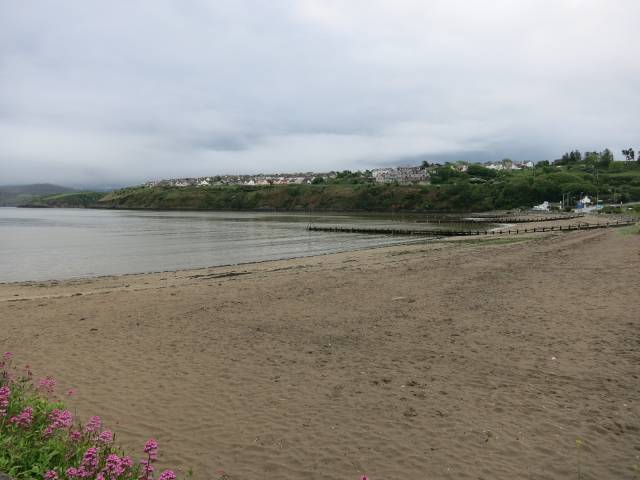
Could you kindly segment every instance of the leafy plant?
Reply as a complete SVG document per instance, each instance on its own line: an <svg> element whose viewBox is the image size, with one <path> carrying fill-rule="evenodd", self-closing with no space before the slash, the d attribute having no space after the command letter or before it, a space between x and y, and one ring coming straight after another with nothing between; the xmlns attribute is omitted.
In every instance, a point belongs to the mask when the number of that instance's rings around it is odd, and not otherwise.
<svg viewBox="0 0 640 480"><path fill-rule="evenodd" d="M103 428L101 418L97 416L92 417L85 424L81 424L55 395L56 380L48 377L35 382L30 367L26 366L20 370L12 365L13 355L6 351L0 358L0 470L14 479L72 480L89 478L99 480L152 480L154 476L154 463L157 459L158 443L153 439L148 440L143 448L144 458L137 462L115 445L113 432ZM158 480L175 480L177 475L171 470L165 470L159 475ZM75 392L70 390L67 394L71 397Z"/></svg>

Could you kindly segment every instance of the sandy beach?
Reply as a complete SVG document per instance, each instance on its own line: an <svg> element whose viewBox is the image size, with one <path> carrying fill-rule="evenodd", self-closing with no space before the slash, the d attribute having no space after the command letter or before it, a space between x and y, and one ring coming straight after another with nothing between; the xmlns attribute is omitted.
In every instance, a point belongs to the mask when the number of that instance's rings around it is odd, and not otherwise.
<svg viewBox="0 0 640 480"><path fill-rule="evenodd" d="M162 462L184 472L191 466L197 479L356 479L365 472L372 480L473 479L634 479L640 468L640 236L613 229L537 235L433 242L239 266L79 280L0 285L0 349L13 351L19 361L31 364L39 376L54 375L63 388L74 387L78 392L72 404L82 418L99 413L127 448L137 450L148 437L158 438Z"/></svg>

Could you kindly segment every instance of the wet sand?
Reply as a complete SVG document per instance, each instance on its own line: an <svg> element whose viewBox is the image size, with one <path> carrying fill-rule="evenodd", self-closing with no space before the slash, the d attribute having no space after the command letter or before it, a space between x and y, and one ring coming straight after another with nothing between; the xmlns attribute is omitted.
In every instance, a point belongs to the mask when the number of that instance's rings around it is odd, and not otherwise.
<svg viewBox="0 0 640 480"><path fill-rule="evenodd" d="M158 437L162 462L183 471L192 466L195 479L354 479L365 472L373 479L571 479L632 478L640 464L640 236L608 230L435 242L230 267L57 282L0 285L0 349L13 350L18 360L31 363L39 375L54 374L63 387L74 386L79 392L73 404L81 416L101 414L125 446L138 449L148 437Z"/></svg>

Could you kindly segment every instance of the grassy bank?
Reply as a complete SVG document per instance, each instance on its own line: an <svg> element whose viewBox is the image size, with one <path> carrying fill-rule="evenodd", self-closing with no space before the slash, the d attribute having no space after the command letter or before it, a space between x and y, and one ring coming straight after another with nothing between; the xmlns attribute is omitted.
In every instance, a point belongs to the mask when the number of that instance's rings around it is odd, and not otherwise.
<svg viewBox="0 0 640 480"><path fill-rule="evenodd" d="M472 197L465 191L456 186L411 186L358 184L356 185L299 185L258 187L254 186L182 187L128 188L112 192L99 200L96 205L107 208L189 209L198 210L216 209L223 210L356 211L414 211L437 210L446 211L480 209L490 208L491 204L483 201L486 194L482 188L473 188Z"/></svg>

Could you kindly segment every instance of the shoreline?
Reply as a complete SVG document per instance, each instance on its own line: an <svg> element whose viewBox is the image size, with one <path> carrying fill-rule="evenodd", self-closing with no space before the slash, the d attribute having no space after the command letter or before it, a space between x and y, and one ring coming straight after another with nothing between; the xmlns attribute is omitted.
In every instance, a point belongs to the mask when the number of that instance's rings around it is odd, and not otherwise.
<svg viewBox="0 0 640 480"><path fill-rule="evenodd" d="M538 211L521 211L517 208L500 210L479 210L475 209L465 210L391 210L335 209L279 209L275 208L253 209L218 209L204 208L200 209L194 208L172 208L118 207L110 206L106 207L98 206L68 206L40 205L5 205L0 208L41 209L65 209L98 210L150 211L167 212L211 212L224 213L228 212L241 213L279 213L302 214L336 214L372 216L381 215L406 215L427 216L432 215L439 216L482 214L493 212L517 212L521 215L540 215L546 213ZM575 212L545 212L548 213L575 215Z"/></svg>
<svg viewBox="0 0 640 480"><path fill-rule="evenodd" d="M460 215L489 212L493 210L482 211L472 210L397 210L393 211L389 210L331 209L327 210L317 209L310 210L306 209L279 209L275 208L253 209L218 209L204 208L200 209L194 208L171 208L119 207L110 206L106 207L96 206L74 206L32 205L7 205L0 208L17 208L26 209L30 208L39 209L67 209L100 210L149 211L170 212L174 211L183 212L214 212L223 213L227 212L242 213L274 213L311 214L315 213L322 214L337 214L388 215L402 214L407 215Z"/></svg>

